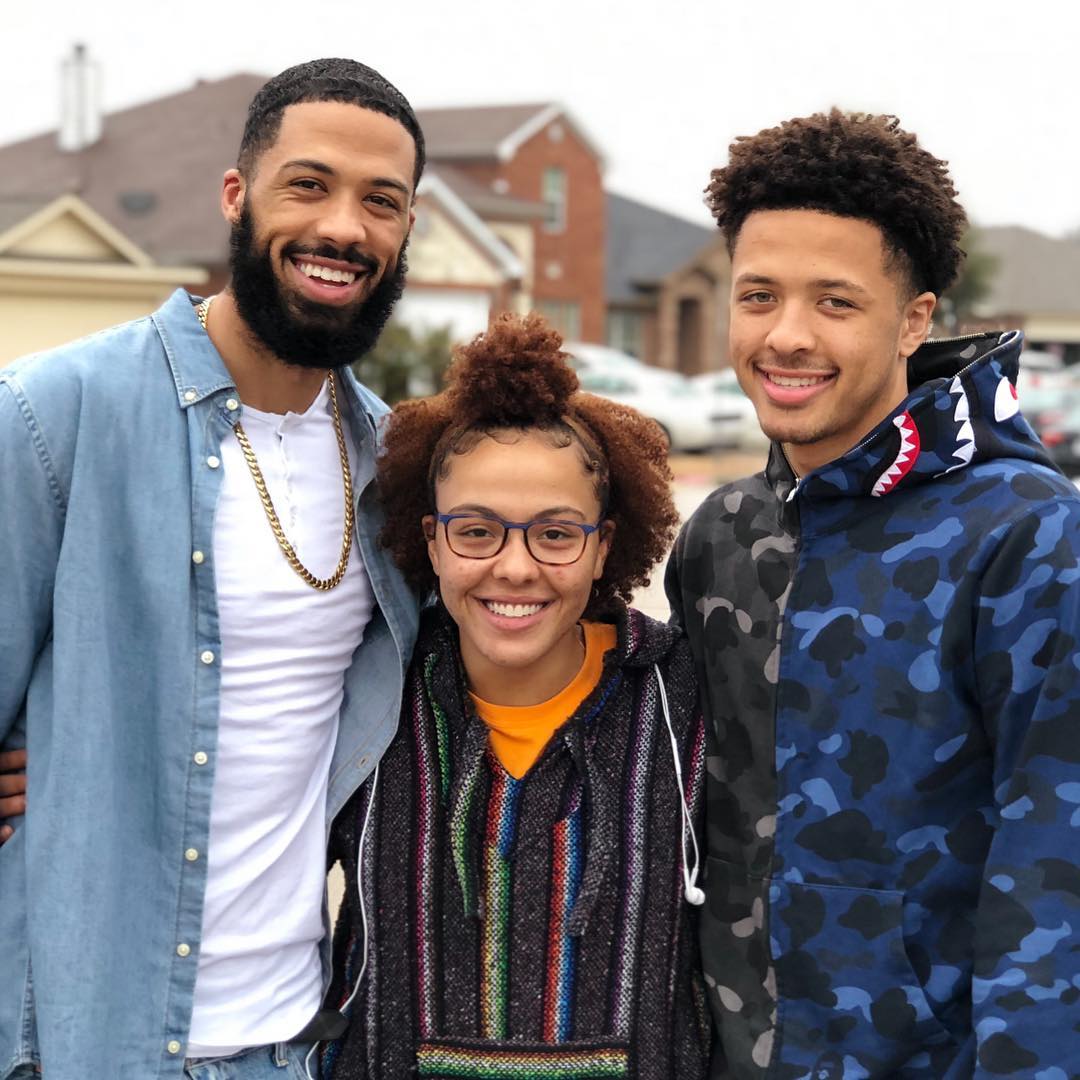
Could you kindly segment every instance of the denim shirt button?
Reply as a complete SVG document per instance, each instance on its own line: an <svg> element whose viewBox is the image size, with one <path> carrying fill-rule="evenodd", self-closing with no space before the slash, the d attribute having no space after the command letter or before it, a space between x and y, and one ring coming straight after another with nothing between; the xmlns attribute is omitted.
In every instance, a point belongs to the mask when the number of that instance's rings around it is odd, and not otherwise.
<svg viewBox="0 0 1080 1080"><path fill-rule="evenodd" d="M174 1055L179 1054L182 1045L176 1040L172 1040L167 1043L167 1050L169 1054Z"/></svg>
<svg viewBox="0 0 1080 1080"><path fill-rule="evenodd" d="M185 859L190 862L198 861L199 854L198 849L190 848L185 851Z"/></svg>
<svg viewBox="0 0 1080 1080"><path fill-rule="evenodd" d="M193 758L195 765L203 766L207 764L208 760L207 752L199 751L194 754Z"/></svg>
<svg viewBox="0 0 1080 1080"><path fill-rule="evenodd" d="M225 403L226 407L229 411L234 411L238 409L239 403L237 399L233 398L228 398Z"/></svg>
<svg viewBox="0 0 1080 1080"><path fill-rule="evenodd" d="M176 949L177 955L183 958L189 956L191 951L190 946L186 943L180 943Z"/></svg>
<svg viewBox="0 0 1080 1080"><path fill-rule="evenodd" d="M192 554L192 562L197 565L203 564L206 555L200 550L195 550Z"/></svg>
<svg viewBox="0 0 1080 1080"><path fill-rule="evenodd" d="M197 392L192 389L188 389L184 394L184 400L189 403L195 401L197 396Z"/></svg>
<svg viewBox="0 0 1080 1080"><path fill-rule="evenodd" d="M215 656L213 652L209 650L205 650L200 655L201 662L207 665L214 663Z"/></svg>
<svg viewBox="0 0 1080 1080"><path fill-rule="evenodd" d="M217 469L221 463L219 458L215 455L209 455L206 460L206 464L212 469Z"/></svg>

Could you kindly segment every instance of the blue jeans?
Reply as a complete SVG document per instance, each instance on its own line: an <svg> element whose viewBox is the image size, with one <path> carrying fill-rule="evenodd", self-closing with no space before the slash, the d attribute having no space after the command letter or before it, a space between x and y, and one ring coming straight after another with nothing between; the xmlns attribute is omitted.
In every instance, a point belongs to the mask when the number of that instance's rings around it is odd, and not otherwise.
<svg viewBox="0 0 1080 1080"><path fill-rule="evenodd" d="M298 1044L281 1043L247 1050L228 1057L189 1059L185 1064L184 1080L309 1080L305 1066L305 1060L311 1047L308 1043ZM313 1056L312 1075L317 1077L318 1071L317 1057Z"/></svg>

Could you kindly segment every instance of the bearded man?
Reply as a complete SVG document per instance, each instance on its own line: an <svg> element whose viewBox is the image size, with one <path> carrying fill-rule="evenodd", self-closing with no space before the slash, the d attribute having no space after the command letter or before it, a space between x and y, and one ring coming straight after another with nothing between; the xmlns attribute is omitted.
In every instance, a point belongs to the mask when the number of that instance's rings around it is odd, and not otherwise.
<svg viewBox="0 0 1080 1080"><path fill-rule="evenodd" d="M9 562L0 587L0 751L28 749L28 813L0 853L0 1076L180 1078L306 1076L310 1044L343 1030L344 1017L319 1007L330 977L324 895L328 822L371 771L397 726L403 673L416 633L416 600L375 540L381 526L371 484L382 403L354 379L347 366L372 346L402 289L415 190L424 165L424 140L411 106L395 87L365 65L335 58L294 66L264 85L251 104L236 166L223 175L222 209L231 226L231 284L219 297L200 299L178 290L154 315L19 362L0 373L0 545Z"/></svg>

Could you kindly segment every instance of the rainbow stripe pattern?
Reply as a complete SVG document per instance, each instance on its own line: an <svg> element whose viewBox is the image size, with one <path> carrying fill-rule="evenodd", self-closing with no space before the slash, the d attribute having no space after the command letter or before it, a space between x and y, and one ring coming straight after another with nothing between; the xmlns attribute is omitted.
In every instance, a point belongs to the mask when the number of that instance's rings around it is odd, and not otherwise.
<svg viewBox="0 0 1080 1080"><path fill-rule="evenodd" d="M560 1049L532 1047L493 1050L474 1045L425 1043L421 1045L417 1053L418 1075L436 1080L443 1078L468 1078L472 1080L598 1080L604 1078L628 1076L629 1054L626 1048L616 1046L570 1047Z"/></svg>
<svg viewBox="0 0 1080 1080"><path fill-rule="evenodd" d="M562 1043L572 1038L573 993L575 981L578 947L578 939L568 933L568 921L581 884L582 868L582 829L580 805L570 816L556 823L553 836L552 887L548 942L548 965L544 1001L544 1039L550 1043Z"/></svg>
<svg viewBox="0 0 1080 1080"><path fill-rule="evenodd" d="M518 798L522 784L500 768L493 771L485 840L484 923L481 939L481 1029L487 1039L504 1039L508 1033L509 933L512 872L511 855L517 823Z"/></svg>

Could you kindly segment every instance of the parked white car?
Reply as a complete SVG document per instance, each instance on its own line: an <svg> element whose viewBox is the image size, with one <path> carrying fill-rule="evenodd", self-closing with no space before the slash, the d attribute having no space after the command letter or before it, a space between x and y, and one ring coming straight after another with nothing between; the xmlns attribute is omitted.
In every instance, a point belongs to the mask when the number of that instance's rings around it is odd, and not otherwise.
<svg viewBox="0 0 1080 1080"><path fill-rule="evenodd" d="M628 355L609 347L585 343L570 343L563 346L577 372L581 389L633 407L656 421L662 428L672 449L678 451L695 451L711 449L722 441L721 425L713 419L711 403L703 399L690 381L680 374L646 365Z"/></svg>
<svg viewBox="0 0 1080 1080"><path fill-rule="evenodd" d="M769 441L760 428L753 404L741 389L734 371L728 368L693 376L690 380L698 392L712 402L714 414L722 432L722 445L746 450L755 451L767 447Z"/></svg>

